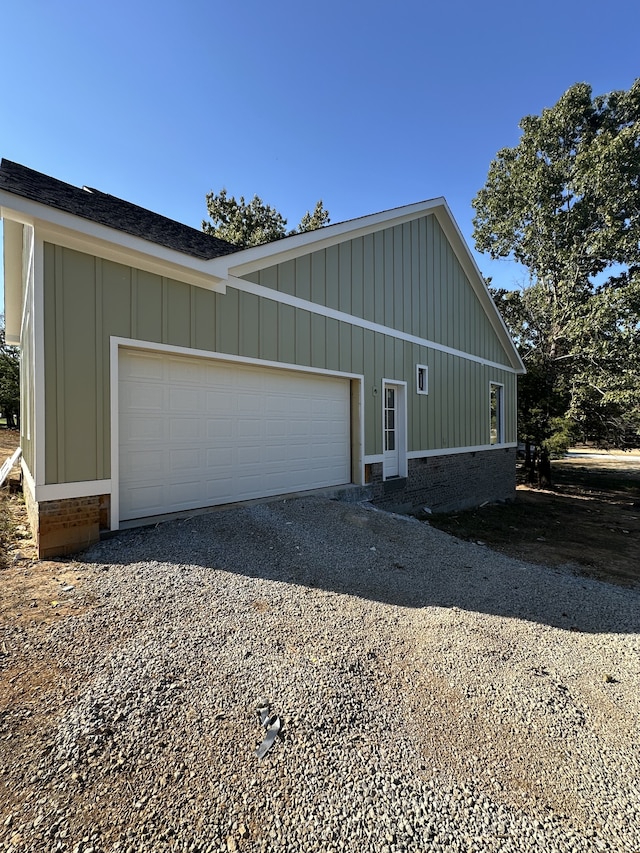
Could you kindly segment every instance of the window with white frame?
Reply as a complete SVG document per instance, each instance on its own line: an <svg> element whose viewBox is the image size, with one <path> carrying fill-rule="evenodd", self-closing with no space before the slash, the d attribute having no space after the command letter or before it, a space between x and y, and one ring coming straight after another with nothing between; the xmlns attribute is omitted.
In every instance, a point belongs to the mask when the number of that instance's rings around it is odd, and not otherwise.
<svg viewBox="0 0 640 853"><path fill-rule="evenodd" d="M495 445L504 443L504 416L503 405L504 389L503 385L496 383L490 383L490 444Z"/></svg>
<svg viewBox="0 0 640 853"><path fill-rule="evenodd" d="M428 367L424 365L416 364L416 393L426 395L428 394Z"/></svg>

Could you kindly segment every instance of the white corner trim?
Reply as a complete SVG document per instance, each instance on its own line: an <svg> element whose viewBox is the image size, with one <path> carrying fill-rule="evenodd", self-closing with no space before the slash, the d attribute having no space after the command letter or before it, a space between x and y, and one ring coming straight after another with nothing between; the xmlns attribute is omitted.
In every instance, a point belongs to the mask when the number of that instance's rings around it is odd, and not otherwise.
<svg viewBox="0 0 640 853"><path fill-rule="evenodd" d="M110 459L111 482L112 484L110 506L110 530L115 531L119 530L120 524L119 496L120 492L119 479L119 354L120 339L112 337L110 339L110 349L109 353L110 365L110 430L111 436Z"/></svg>
<svg viewBox="0 0 640 853"><path fill-rule="evenodd" d="M519 373L516 369L509 365L495 362L405 332L334 309L242 279L229 276L228 285L238 290L312 313L321 316L342 322L361 328L451 355L476 363L502 370L508 373Z"/></svg>
<svg viewBox="0 0 640 853"><path fill-rule="evenodd" d="M476 452L503 450L507 448L517 448L517 442L513 442L496 445L489 444L483 445L427 450L411 451L406 455L410 459L415 459Z"/></svg>
<svg viewBox="0 0 640 853"><path fill-rule="evenodd" d="M25 483L30 493L32 500L35 501L35 490L36 492L35 482L26 462L23 455L21 458L21 469L23 477L23 490Z"/></svg>
<svg viewBox="0 0 640 853"><path fill-rule="evenodd" d="M364 376L358 380L358 403L359 407L358 416L359 446L359 462L358 466L359 474L359 481L358 485L365 485L364 459L365 437L365 411L364 388ZM350 430L353 431L353 412L351 412L351 419ZM351 445L353 449L353 435L351 435Z"/></svg>
<svg viewBox="0 0 640 853"><path fill-rule="evenodd" d="M44 245L34 232L31 248L33 255L32 263L33 277L32 303L33 355L34 384L33 401L34 412L32 429L33 441L33 455L35 482L36 486L44 484L45 478L45 355L44 328Z"/></svg>

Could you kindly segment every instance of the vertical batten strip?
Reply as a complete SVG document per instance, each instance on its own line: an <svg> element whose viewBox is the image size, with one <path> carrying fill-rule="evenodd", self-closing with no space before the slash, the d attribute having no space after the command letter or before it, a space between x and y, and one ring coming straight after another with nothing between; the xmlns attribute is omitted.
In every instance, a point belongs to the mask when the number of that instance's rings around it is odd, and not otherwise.
<svg viewBox="0 0 640 853"><path fill-rule="evenodd" d="M168 343L168 282L165 276L161 277L162 297L162 343Z"/></svg>
<svg viewBox="0 0 640 853"><path fill-rule="evenodd" d="M104 393L108 385L108 381L104 366L103 314L102 310L103 296L103 263L101 259L94 258L94 298L95 332L94 339L95 343L96 421L96 479L104 479L109 468L105 438L105 405Z"/></svg>
<svg viewBox="0 0 640 853"><path fill-rule="evenodd" d="M53 482L64 481L65 457L64 439L65 435L65 377L66 369L64 355L64 250L56 245L55 250L55 305L56 363L55 368L56 384L55 388L56 410L56 445L55 472L50 472Z"/></svg>

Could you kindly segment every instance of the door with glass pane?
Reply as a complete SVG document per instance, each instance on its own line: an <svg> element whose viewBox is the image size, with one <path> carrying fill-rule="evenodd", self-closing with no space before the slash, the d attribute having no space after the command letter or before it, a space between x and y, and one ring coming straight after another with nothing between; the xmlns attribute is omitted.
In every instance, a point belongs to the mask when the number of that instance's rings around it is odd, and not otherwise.
<svg viewBox="0 0 640 853"><path fill-rule="evenodd" d="M399 410L398 406L399 390L397 386L386 384L384 390L384 478L399 476Z"/></svg>

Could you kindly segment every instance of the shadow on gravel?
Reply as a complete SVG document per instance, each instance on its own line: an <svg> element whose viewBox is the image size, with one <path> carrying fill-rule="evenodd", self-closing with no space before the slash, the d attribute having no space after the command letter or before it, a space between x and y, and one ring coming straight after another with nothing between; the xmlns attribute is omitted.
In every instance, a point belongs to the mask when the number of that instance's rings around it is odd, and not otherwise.
<svg viewBox="0 0 640 853"><path fill-rule="evenodd" d="M318 498L302 498L221 510L128 531L101 542L77 558L77 562L129 565L134 574L136 564L154 562L186 567L199 566L274 581L322 589L409 608L433 606L466 610L527 620L571 631L595 633L640 633L640 590L620 588L574 574L570 567L549 568L520 561L477 544L462 541L415 520L377 511L367 506L347 504Z"/></svg>

